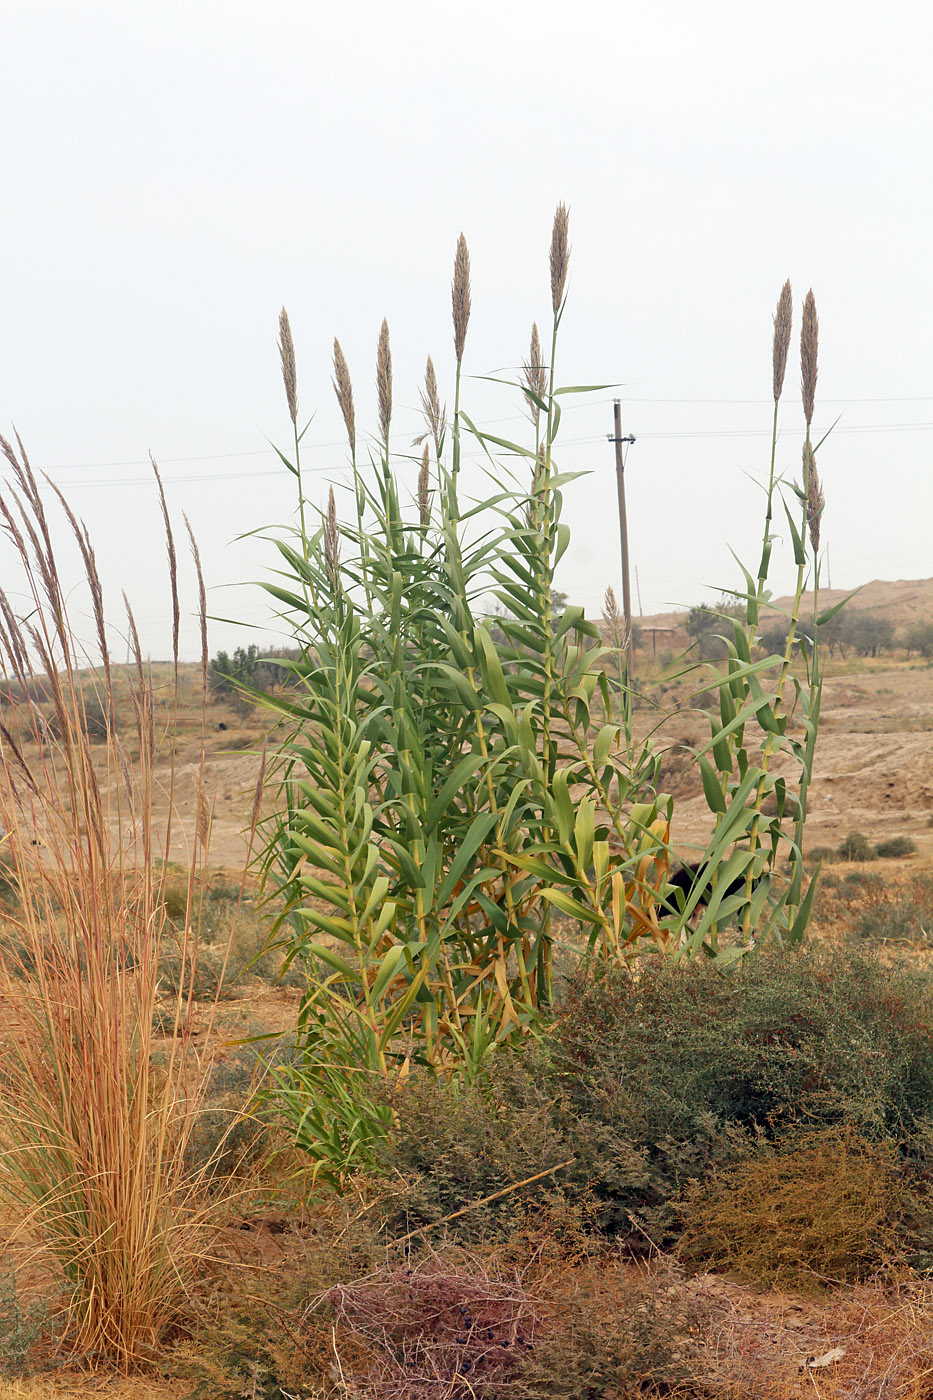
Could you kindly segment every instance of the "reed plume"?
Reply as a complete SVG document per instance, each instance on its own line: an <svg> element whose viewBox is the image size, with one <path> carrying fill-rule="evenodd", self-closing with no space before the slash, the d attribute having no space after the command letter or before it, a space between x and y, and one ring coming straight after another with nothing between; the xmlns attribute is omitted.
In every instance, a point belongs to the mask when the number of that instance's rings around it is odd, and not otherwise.
<svg viewBox="0 0 933 1400"><path fill-rule="evenodd" d="M818 342L818 320L814 295L812 289L808 293L804 303L801 336L801 378L802 398L806 422L809 430L813 417L817 376Z"/></svg>
<svg viewBox="0 0 933 1400"><path fill-rule="evenodd" d="M569 211L562 201L557 207L554 218L550 251L550 272L552 307L555 316L557 315L563 300L569 266Z"/></svg>
<svg viewBox="0 0 933 1400"><path fill-rule="evenodd" d="M603 616L612 644L619 649L625 649L627 642L627 632L624 616L619 607L613 587L609 585L606 589L604 597Z"/></svg>
<svg viewBox="0 0 933 1400"><path fill-rule="evenodd" d="M351 380L347 363L338 339L334 338L333 352L334 376L332 382L348 435L351 454L355 454L355 414Z"/></svg>
<svg viewBox="0 0 933 1400"><path fill-rule="evenodd" d="M456 358L458 365L462 362L468 325L471 311L470 260L465 236L461 233L457 244L452 285L452 309L454 332L454 345Z"/></svg>
<svg viewBox="0 0 933 1400"><path fill-rule="evenodd" d="M387 444L392 411L392 367L387 319L384 319L380 331L377 350L377 385L379 422L382 441Z"/></svg>
<svg viewBox="0 0 933 1400"><path fill-rule="evenodd" d="M297 397L297 373L294 346L287 312L283 305L280 313L279 324L279 347L282 371L289 413L294 426L297 427L298 402Z"/></svg>
<svg viewBox="0 0 933 1400"><path fill-rule="evenodd" d="M339 528L338 524L334 490L331 485L329 492L328 507L324 535L324 546L325 556L328 572L336 590L338 584L340 555L339 542Z"/></svg>
<svg viewBox="0 0 933 1400"><path fill-rule="evenodd" d="M421 467L419 473L417 490L420 522L423 528L430 523L430 493L429 488L430 484L429 465L429 445L425 441L423 449Z"/></svg>
<svg viewBox="0 0 933 1400"><path fill-rule="evenodd" d="M422 412L428 425L429 434L433 438L437 459L441 456L444 436L446 432L446 407L440 404L436 375L432 359L428 355L426 366L424 387L420 392ZM421 445L428 434L422 434L414 440L414 445Z"/></svg>
<svg viewBox="0 0 933 1400"><path fill-rule="evenodd" d="M814 554L818 553L820 540L821 518L825 505L824 496L816 464L815 454L808 440L803 446L803 473L806 498L806 521Z"/></svg>
<svg viewBox="0 0 933 1400"><path fill-rule="evenodd" d="M780 399L784 382L792 328L792 290L789 278L782 288L773 322L774 326L772 353L773 377L773 396L775 403Z"/></svg>
<svg viewBox="0 0 933 1400"><path fill-rule="evenodd" d="M534 399L543 399L547 391L547 369L543 362L537 323L532 324L529 358L523 362L523 379L525 387L525 396L534 417L540 412L540 406Z"/></svg>

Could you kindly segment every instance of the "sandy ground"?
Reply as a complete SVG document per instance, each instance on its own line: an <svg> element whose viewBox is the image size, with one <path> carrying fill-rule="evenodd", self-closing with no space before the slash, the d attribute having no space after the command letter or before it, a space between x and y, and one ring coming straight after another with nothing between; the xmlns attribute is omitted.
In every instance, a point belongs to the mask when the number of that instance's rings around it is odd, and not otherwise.
<svg viewBox="0 0 933 1400"><path fill-rule="evenodd" d="M916 842L922 863L933 863L933 729L933 667L916 659L908 661L885 659L847 663L843 671L826 676L821 725L810 797L807 833L808 845L837 845L850 830L861 830L873 841L908 833ZM211 863L236 872L246 857L245 831L252 808L263 737L259 728L211 734L204 783L213 807ZM669 787L676 799L674 842L686 850L692 843L706 844L710 820L695 768ZM195 746L179 755L174 801L181 820L173 844L173 859L185 860L185 830L195 820L199 759ZM700 714L683 712L664 726L665 742L684 737L701 744L708 736L709 724Z"/></svg>
<svg viewBox="0 0 933 1400"><path fill-rule="evenodd" d="M923 662L865 662L862 671L827 676L824 688L821 725L809 801L806 846L837 845L852 830L862 831L873 842L901 834L912 836L918 848L918 863L933 864L933 828L929 825L933 811L933 669ZM709 830L709 814L695 772L688 772L679 788L675 783L674 843L685 848L694 843L704 844ZM670 732L704 742L710 727L701 717L685 716L668 727Z"/></svg>
<svg viewBox="0 0 933 1400"><path fill-rule="evenodd" d="M920 660L884 659L842 666L827 677L808 822L808 845L837 845L850 830L862 830L873 842L895 835L911 835L919 853L900 866L933 868L933 666ZM245 832L253 802L264 735L258 723L243 724L212 706L204 786L213 808L211 865L235 876L246 855ZM723 1347L811 1355L837 1343L853 1321L820 1313L809 1301L762 1295L711 1279L705 1285L721 1305L721 1343ZM0 1400L36 1400L56 1396L88 1397L101 1395L138 1400L174 1400L191 1389L184 1384L87 1375L0 1382ZM293 995L281 988L229 1007L224 1033L231 1041L265 1026L276 1029L294 1016ZM676 799L674 841L683 852L708 838L710 817L694 770L670 784ZM192 829L197 809L199 750L194 738L177 753L174 801L180 821L171 856L185 860L185 829ZM683 712L665 727L666 736L704 743L710 727L700 714ZM923 585L885 585L900 588L908 616L927 603L933 615L933 581ZM800 1393L812 1393L814 1379L807 1375ZM786 1393L799 1394L795 1384Z"/></svg>

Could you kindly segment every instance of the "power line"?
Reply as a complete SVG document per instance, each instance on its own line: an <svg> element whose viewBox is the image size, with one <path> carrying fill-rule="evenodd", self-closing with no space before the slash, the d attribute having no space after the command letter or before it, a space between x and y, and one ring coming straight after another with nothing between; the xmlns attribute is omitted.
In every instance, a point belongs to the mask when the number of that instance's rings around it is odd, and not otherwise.
<svg viewBox="0 0 933 1400"><path fill-rule="evenodd" d="M638 438L657 440L692 440L771 437L771 429L703 429L639 431ZM838 426L832 430L835 436L867 433L924 432L933 430L933 420ZM220 481L235 481L280 476L283 468L249 472L230 472L164 477L165 482L177 485L198 484ZM222 461L274 456L273 448L241 452L208 454L158 459L164 464ZM47 471L81 470L106 470L118 467L149 466L148 461L133 459L110 462L51 464ZM136 478L115 478L68 482L69 488L79 489L147 485L152 483L151 475ZM326 474L349 470L349 464L334 463L323 466L303 466L302 475ZM604 434L594 434L563 440L561 447L584 446L604 441ZM347 446L343 440L306 444L306 450L326 450ZM709 400L655 400L651 402L729 402ZM478 462L486 460L479 452L466 455L467 460ZM785 437L795 430L781 429L778 436ZM639 399L626 402L647 402ZM511 421L500 419L491 422Z"/></svg>

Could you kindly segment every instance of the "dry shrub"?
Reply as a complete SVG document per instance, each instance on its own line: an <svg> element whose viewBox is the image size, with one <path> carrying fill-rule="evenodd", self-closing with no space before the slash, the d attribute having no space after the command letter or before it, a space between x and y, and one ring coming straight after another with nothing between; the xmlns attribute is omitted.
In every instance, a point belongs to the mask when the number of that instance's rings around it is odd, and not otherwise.
<svg viewBox="0 0 933 1400"><path fill-rule="evenodd" d="M442 1254L431 1253L412 1267L387 1267L362 1282L334 1287L324 1299L333 1317L336 1330L335 1350L342 1370L347 1371L340 1354L344 1340L356 1341L357 1363L350 1378L353 1394L364 1400L465 1400L471 1396L502 1394L501 1387L517 1374L523 1356L533 1348L541 1322L541 1310L529 1294L517 1272L509 1273L476 1258L446 1251ZM369 1358L358 1345L360 1339L368 1346Z"/></svg>
<svg viewBox="0 0 933 1400"><path fill-rule="evenodd" d="M683 1208L684 1230L676 1250L681 1259L703 1263L714 1269L734 1271L751 1280L802 1288L866 1278L897 1251L897 1226L904 1202L891 1151L866 1141L846 1127L804 1135L790 1145L762 1146L756 1158L727 1168L707 1182L695 1186Z"/></svg>
<svg viewBox="0 0 933 1400"><path fill-rule="evenodd" d="M386 1268L355 1285L333 1289L327 1299L335 1324L335 1350L347 1392L360 1400L462 1400L472 1397L512 1397L516 1400L590 1400L607 1395L622 1400L654 1394L680 1393L695 1377L699 1344L705 1328L706 1309L684 1284L675 1266L664 1259L652 1268L622 1263L617 1256L555 1258L540 1232L540 1253L519 1269L506 1263L499 1251L485 1255L445 1249L408 1268ZM343 1358L347 1342L355 1345L355 1365Z"/></svg>
<svg viewBox="0 0 933 1400"><path fill-rule="evenodd" d="M699 1393L692 1387L699 1375L699 1358L707 1329L709 1309L685 1281L674 1263L663 1256L651 1266L622 1262L616 1257L593 1257L561 1270L551 1270L537 1283L529 1278L529 1288L541 1308L542 1322L534 1347L525 1355L513 1394L521 1400L595 1400L599 1397L632 1400L659 1394L693 1396Z"/></svg>
<svg viewBox="0 0 933 1400"><path fill-rule="evenodd" d="M335 1362L332 1320L320 1300L337 1284L368 1277L385 1263L385 1247L378 1241L372 1196L361 1182L354 1197L322 1196L304 1211L275 1219L277 1265L250 1251L250 1242L262 1236L234 1229L202 1270L198 1291L190 1298L184 1326L187 1339L176 1344L166 1365L169 1373L194 1385L191 1395L198 1400L238 1400L243 1396L317 1395L332 1374ZM343 1349L344 1363L353 1368L370 1358L370 1351L346 1337Z"/></svg>

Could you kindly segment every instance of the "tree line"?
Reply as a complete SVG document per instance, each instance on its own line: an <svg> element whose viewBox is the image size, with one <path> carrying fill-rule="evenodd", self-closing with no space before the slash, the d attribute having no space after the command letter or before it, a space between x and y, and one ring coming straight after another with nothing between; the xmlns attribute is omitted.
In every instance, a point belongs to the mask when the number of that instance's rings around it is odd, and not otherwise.
<svg viewBox="0 0 933 1400"><path fill-rule="evenodd" d="M901 650L909 657L914 654L933 659L933 619L917 619L899 628L890 617L863 609L842 609L819 628L819 639L832 657L838 652L843 659L849 654L872 657ZM727 598L711 604L699 604L690 609L685 624L685 629L694 642L702 659L719 659L727 653L720 635L726 632L725 620L744 613L744 604L737 604ZM787 625L778 615L762 623L759 633L762 649L770 653L781 653L786 645ZM797 623L796 635L812 641L813 624L804 618Z"/></svg>

